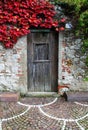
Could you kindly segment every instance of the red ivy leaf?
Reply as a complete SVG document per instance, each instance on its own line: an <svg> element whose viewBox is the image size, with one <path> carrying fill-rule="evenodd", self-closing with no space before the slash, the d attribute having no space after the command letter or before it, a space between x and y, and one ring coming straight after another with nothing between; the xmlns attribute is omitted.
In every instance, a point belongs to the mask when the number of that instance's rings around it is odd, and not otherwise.
<svg viewBox="0 0 88 130"><path fill-rule="evenodd" d="M53 17L54 17L55 13L56 13L53 5L48 2L44 0L39 0L41 1L35 0L24 0L26 1L20 0L2 0L4 1L0 1L0 40L4 45L7 48L12 48L17 41L18 38L29 33L31 31L29 30L32 26L33 27L37 28L35 27L53 28L51 27L56 28L56 31L63 31L64 29L63 27L59 27L58 29L58 21L55 21ZM65 19L63 17L60 21L60 23L66 22L65 21Z"/></svg>

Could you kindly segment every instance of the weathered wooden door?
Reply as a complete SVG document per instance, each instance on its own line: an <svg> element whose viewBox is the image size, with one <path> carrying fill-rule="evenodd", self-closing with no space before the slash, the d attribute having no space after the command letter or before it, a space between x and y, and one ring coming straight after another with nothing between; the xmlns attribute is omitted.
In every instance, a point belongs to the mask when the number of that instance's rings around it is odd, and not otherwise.
<svg viewBox="0 0 88 130"><path fill-rule="evenodd" d="M31 92L53 92L57 91L58 77L58 65L57 67L58 59L58 51L57 38L57 34L54 32L47 30L31 30L33 31L29 34L28 35L28 48L27 52L28 62L28 90Z"/></svg>

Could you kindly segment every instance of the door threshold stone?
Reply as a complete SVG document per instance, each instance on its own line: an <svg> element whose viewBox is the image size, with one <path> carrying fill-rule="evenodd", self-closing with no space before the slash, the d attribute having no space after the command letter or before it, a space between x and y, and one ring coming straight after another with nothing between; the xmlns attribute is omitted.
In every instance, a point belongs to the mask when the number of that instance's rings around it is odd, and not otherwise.
<svg viewBox="0 0 88 130"><path fill-rule="evenodd" d="M58 93L56 92L27 92L25 96L32 97L58 97Z"/></svg>

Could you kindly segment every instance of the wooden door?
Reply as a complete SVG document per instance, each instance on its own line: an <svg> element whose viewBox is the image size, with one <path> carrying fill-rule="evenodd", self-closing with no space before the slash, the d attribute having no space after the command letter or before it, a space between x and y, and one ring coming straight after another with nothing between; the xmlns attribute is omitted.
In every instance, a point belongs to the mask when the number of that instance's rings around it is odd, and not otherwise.
<svg viewBox="0 0 88 130"><path fill-rule="evenodd" d="M58 51L57 38L57 34L54 32L53 32L46 30L47 31L41 30L42 31L38 30L35 31L31 30L33 31L29 34L28 35L28 46L27 50L28 64L28 90L31 92L53 92L57 91L58 79L58 65L57 67L58 59Z"/></svg>

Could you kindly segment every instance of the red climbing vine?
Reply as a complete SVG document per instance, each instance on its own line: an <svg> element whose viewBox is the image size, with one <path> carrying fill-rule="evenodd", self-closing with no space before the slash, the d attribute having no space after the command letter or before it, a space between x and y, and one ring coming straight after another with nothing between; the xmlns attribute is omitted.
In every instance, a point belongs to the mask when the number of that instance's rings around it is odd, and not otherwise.
<svg viewBox="0 0 88 130"><path fill-rule="evenodd" d="M55 28L56 31L63 30L65 29L61 26L57 26L59 25L59 22L64 22L64 19L61 19L61 21L54 19L55 13L56 13L53 5L48 2L44 0L1 0L0 3L0 42L2 42L5 48L13 48L14 44L16 43L18 38L29 33L30 32L30 28L36 27L37 28Z"/></svg>

